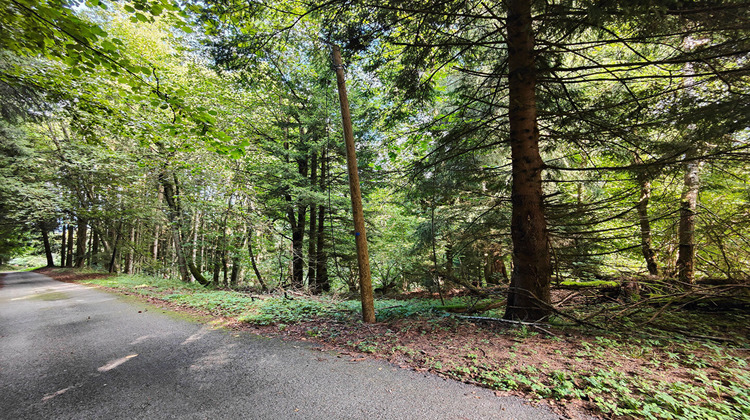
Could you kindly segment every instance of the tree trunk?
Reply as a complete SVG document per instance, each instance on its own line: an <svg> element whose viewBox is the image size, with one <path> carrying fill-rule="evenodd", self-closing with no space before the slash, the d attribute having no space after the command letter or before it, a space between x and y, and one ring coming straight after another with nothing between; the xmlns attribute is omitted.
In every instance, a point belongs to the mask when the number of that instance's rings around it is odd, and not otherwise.
<svg viewBox="0 0 750 420"><path fill-rule="evenodd" d="M232 267L230 279L230 287L236 287L238 283L240 274L241 274L241 269L240 258L236 250L232 254ZM238 247L233 247L234 249L241 249L243 244L240 243Z"/></svg>
<svg viewBox="0 0 750 420"><path fill-rule="evenodd" d="M185 282L190 282L191 276L200 284L205 286L209 283L202 274L197 269L192 262L187 260L184 253L182 235L183 220L179 203L175 197L175 193L178 187L176 175L171 177L165 172L159 173L159 180L163 189L164 198L168 206L168 216L172 233L178 267L181 279Z"/></svg>
<svg viewBox="0 0 750 420"><path fill-rule="evenodd" d="M327 267L328 267L328 255L326 250L325 219L326 207L321 205L322 206L318 206L318 227L316 261L316 275L315 279L317 290L320 292L330 292L331 288Z"/></svg>
<svg viewBox="0 0 750 420"><path fill-rule="evenodd" d="M125 263L124 272L127 274L133 274L134 258L134 250L136 245L135 242L135 226L133 225L130 230L127 253L125 259Z"/></svg>
<svg viewBox="0 0 750 420"><path fill-rule="evenodd" d="M224 247L222 251L222 258L221 258L223 274L223 284L226 288L227 287L229 286L229 282L228 278L229 274L228 255L228 251L226 247Z"/></svg>
<svg viewBox="0 0 750 420"><path fill-rule="evenodd" d="M186 283L190 283L191 279L189 271L184 254L183 246L181 236L178 227L173 225L171 228L173 246L173 250L177 261L178 269L180 276L181 280Z"/></svg>
<svg viewBox="0 0 750 420"><path fill-rule="evenodd" d="M313 294L318 294L320 293L315 276L315 270L317 266L317 255L316 251L317 241L317 206L314 204L310 204L310 217L308 247L308 273L307 277L310 291ZM313 151L312 152L310 167L310 184L312 188L317 188L317 152Z"/></svg>
<svg viewBox="0 0 750 420"><path fill-rule="evenodd" d="M94 240L95 232L92 227L89 235L87 247L86 258L85 264L87 267L91 267L92 261L93 244Z"/></svg>
<svg viewBox="0 0 750 420"><path fill-rule="evenodd" d="M686 165L686 170L684 180L684 190L681 198L680 217L678 234L679 242L677 265L678 279L682 282L692 284L695 280L694 276L695 270L695 220L700 184L700 169L702 162L698 160L689 160Z"/></svg>
<svg viewBox="0 0 750 420"><path fill-rule="evenodd" d="M89 256L90 257L89 266L99 266L99 244L100 240L99 239L100 235L96 230L92 229L92 239L91 252Z"/></svg>
<svg viewBox="0 0 750 420"><path fill-rule="evenodd" d="M68 225L68 234L66 247L67 249L66 253L65 266L68 267L73 267L74 240L73 227L70 225Z"/></svg>
<svg viewBox="0 0 750 420"><path fill-rule="evenodd" d="M291 287L295 289L302 289L304 286L304 259L303 250L307 206L299 201L296 206L296 216L293 212L294 207L290 208L289 213L290 222L292 225L292 282ZM308 163L306 159L297 159L298 171L303 177L307 177L308 167Z"/></svg>
<svg viewBox="0 0 750 420"><path fill-rule="evenodd" d="M164 198L167 203L167 211L174 248L175 255L181 280L188 284L191 280L190 271L184 254L183 243L180 230L181 222L180 210L174 196L175 192L175 187L172 183L167 173L163 172L159 174L159 180L162 185Z"/></svg>
<svg viewBox="0 0 750 420"><path fill-rule="evenodd" d="M495 264L496 262L496 272L500 272L502 276L502 277L506 282L509 280L507 268L505 263L504 256L501 252L500 250L496 255Z"/></svg>
<svg viewBox="0 0 750 420"><path fill-rule="evenodd" d="M326 207L323 205L318 205L317 224L317 233L315 282L316 288L319 292L330 292L330 282L328 277L327 264L327 256L325 240L325 219ZM324 191L327 187L326 183L327 179L326 175L326 171L328 167L326 161L326 154L324 150L321 154L321 164L319 186L321 191ZM316 217L312 213L310 217Z"/></svg>
<svg viewBox="0 0 750 420"><path fill-rule="evenodd" d="M303 289L304 271L303 246L305 225L305 209L300 203L298 210L295 223L292 227L292 282L291 287L295 289ZM290 211L292 219L295 219L294 213Z"/></svg>
<svg viewBox="0 0 750 420"><path fill-rule="evenodd" d="M40 229L43 241L47 265L47 267L54 267L54 261L51 248L47 227L46 223L40 223Z"/></svg>
<svg viewBox="0 0 750 420"><path fill-rule="evenodd" d="M60 267L64 267L65 265L66 256L67 240L67 229L65 224L62 225L61 236L60 259Z"/></svg>
<svg viewBox="0 0 750 420"><path fill-rule="evenodd" d="M649 274L657 276L659 272L654 251L652 247L650 221L648 215L648 206L651 194L651 184L645 174L638 174L637 177L640 188L640 196L636 207L638 215L640 227L641 245L642 254L644 257Z"/></svg>
<svg viewBox="0 0 750 420"><path fill-rule="evenodd" d="M247 239L246 235L241 234L238 232L233 234L232 238L231 259L232 269L230 279L230 287L236 287L243 276L242 259L240 254L245 245Z"/></svg>
<svg viewBox="0 0 750 420"><path fill-rule="evenodd" d="M154 262L159 262L159 247L161 228L160 224L157 222L154 227L154 240L152 250L152 254ZM157 196L156 206L160 206L163 198L163 188L160 184Z"/></svg>
<svg viewBox="0 0 750 420"><path fill-rule="evenodd" d="M199 211L196 211L193 217L192 226L192 235L193 239L192 254L192 260L194 263L197 261L199 242L198 243L199 235ZM200 266L197 263L196 266Z"/></svg>
<svg viewBox="0 0 750 420"><path fill-rule="evenodd" d="M252 267L258 281L261 286L261 289L264 291L268 290L268 289L265 283L257 266L254 252L252 242L253 228L249 225L247 234L248 236L247 243L249 256L250 258Z"/></svg>
<svg viewBox="0 0 750 420"><path fill-rule="evenodd" d="M453 245L449 240L445 247L445 271L448 277L453 277L454 253L453 249Z"/></svg>
<svg viewBox="0 0 750 420"><path fill-rule="evenodd" d="M219 248L218 243L214 250L212 279L213 283L218 285L220 277L221 269L221 257Z"/></svg>
<svg viewBox="0 0 750 420"><path fill-rule="evenodd" d="M536 102L535 98L536 72L534 56L534 39L532 31L531 0L508 0L507 30L509 85L509 115L512 170L512 205L511 234L514 246L513 253L514 267L508 297L505 318L534 321L546 318L550 313L550 296L551 262L548 246L548 234L545 221L541 174L544 167L539 151L539 132L536 121Z"/></svg>
<svg viewBox="0 0 750 420"><path fill-rule="evenodd" d="M200 241L199 260L199 264L196 264L201 272L205 271L206 263L206 250L205 227L205 217L202 217L200 223Z"/></svg>
<svg viewBox="0 0 750 420"><path fill-rule="evenodd" d="M83 268L84 266L86 256L86 252L87 230L88 220L83 218L78 218L78 225L76 241L75 262L75 268Z"/></svg>
<svg viewBox="0 0 750 420"><path fill-rule="evenodd" d="M117 270L117 259L119 239L119 233L121 226L121 222L119 227L115 230L111 250L111 255L108 267L108 273L115 273Z"/></svg>

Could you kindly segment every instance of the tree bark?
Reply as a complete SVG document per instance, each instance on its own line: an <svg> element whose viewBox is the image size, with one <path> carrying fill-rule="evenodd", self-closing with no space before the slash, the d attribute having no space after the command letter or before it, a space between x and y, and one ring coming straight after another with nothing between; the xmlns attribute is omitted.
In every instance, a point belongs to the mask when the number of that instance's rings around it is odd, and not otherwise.
<svg viewBox="0 0 750 420"><path fill-rule="evenodd" d="M219 284L220 279L221 267L221 255L220 250L218 242L214 249L213 256L214 254L213 261L213 267L212 280L214 284Z"/></svg>
<svg viewBox="0 0 750 420"><path fill-rule="evenodd" d="M336 70L338 91L339 95L344 135L346 145L347 165L352 206L359 273L360 292L363 316L363 321L367 323L375 323L374 301L370 269L368 247L363 212L355 146L350 112L345 83L344 69L338 46L333 46L333 52L334 66Z"/></svg>
<svg viewBox="0 0 750 420"><path fill-rule="evenodd" d="M45 223L40 223L39 226L41 233L46 257L47 267L54 267L54 261L52 253L51 246L48 233L47 224Z"/></svg>
<svg viewBox="0 0 750 420"><path fill-rule="evenodd" d="M318 206L318 212L317 216L318 220L317 225L318 232L317 233L315 282L318 292L330 292L330 282L328 276L327 266L328 260L325 245L325 219L326 207L322 204ZM325 151L322 151L320 161L320 178L319 182L320 192L324 191L327 187L326 183L327 179L326 174L327 167Z"/></svg>
<svg viewBox="0 0 750 420"><path fill-rule="evenodd" d="M127 253L125 257L125 263L124 272L127 274L133 274L134 262L134 250L136 245L135 242L135 225L131 226L129 235Z"/></svg>
<svg viewBox="0 0 750 420"><path fill-rule="evenodd" d="M67 242L67 228L65 224L62 225L61 236L60 259L60 267L65 267L66 254Z"/></svg>
<svg viewBox="0 0 750 420"><path fill-rule="evenodd" d="M110 260L108 266L108 272L113 273L117 272L117 256L119 248L119 234L121 227L121 223L120 223L114 233L114 237L112 241L111 254Z"/></svg>
<svg viewBox="0 0 750 420"><path fill-rule="evenodd" d="M217 255L217 263L220 263L223 277L222 276L224 286L229 286L228 277L228 248L229 250L228 241L228 222L229 214L231 210L234 193L231 193L228 199L227 206L222 220L221 235L218 240L216 253ZM219 278L215 276L215 281Z"/></svg>
<svg viewBox="0 0 750 420"><path fill-rule="evenodd" d="M261 286L261 290L264 291L268 290L268 289L257 266L255 255L253 249L252 240L253 232L253 228L249 225L247 234L248 236L247 243L249 256L251 261L251 265L258 281Z"/></svg>
<svg viewBox="0 0 750 420"><path fill-rule="evenodd" d="M548 246L548 235L545 218L541 175L544 165L539 152L539 132L536 120L536 100L535 96L536 76L534 42L530 0L508 0L507 33L509 77L509 116L512 171L512 205L511 234L514 247L513 252L514 267L508 297L505 318L533 321L544 319L550 314L550 296L551 262Z"/></svg>
<svg viewBox="0 0 750 420"><path fill-rule="evenodd" d="M695 220L700 184L700 169L702 162L698 160L689 160L686 165L686 170L684 180L684 190L681 197L680 218L678 231L679 243L677 264L678 279L682 282L692 284L695 280Z"/></svg>
<svg viewBox="0 0 750 420"><path fill-rule="evenodd" d="M317 265L317 211L317 207L314 203L310 205L310 218L308 238L308 272L307 276L310 292L313 294L318 294L320 293L315 276L315 272ZM311 155L310 172L310 184L312 188L317 188L317 152L313 150Z"/></svg>
<svg viewBox="0 0 750 420"><path fill-rule="evenodd" d="M83 268L85 263L86 251L87 232L88 220L83 218L78 218L78 225L76 241L75 262L75 268Z"/></svg>
<svg viewBox="0 0 750 420"><path fill-rule="evenodd" d="M651 194L651 183L645 174L638 174L637 177L640 188L640 196L636 207L638 215L640 227L641 246L642 254L644 257L649 274L656 276L659 274L658 266L652 246L650 221L648 215L648 206Z"/></svg>
<svg viewBox="0 0 750 420"><path fill-rule="evenodd" d="M239 279L240 271L241 266L239 256L233 253L232 258L232 267L230 279L230 287L236 287Z"/></svg>
<svg viewBox="0 0 750 420"><path fill-rule="evenodd" d="M90 257L89 262L89 266L99 266L99 244L100 240L99 239L100 235L96 230L92 229L92 239L91 252L89 256Z"/></svg>
<svg viewBox="0 0 750 420"><path fill-rule="evenodd" d="M158 262L159 252L159 247L161 227L159 223L157 222L154 227L154 240L152 248L152 254L154 262ZM161 203L163 198L163 188L160 184L159 186L156 203L158 207Z"/></svg>
<svg viewBox="0 0 750 420"><path fill-rule="evenodd" d="M292 229L292 282L291 287L295 289L302 289L304 286L304 257L303 252L304 246L304 236L306 224L306 219L307 207L303 202L298 202L296 206L296 216L294 212L294 206L289 209L289 216ZM306 158L302 159L297 159L298 171L305 178L308 172L308 163Z"/></svg>
<svg viewBox="0 0 750 420"><path fill-rule="evenodd" d="M66 247L67 247L65 263L65 267L73 267L74 240L73 227L70 225L68 225L68 234Z"/></svg>
<svg viewBox="0 0 750 420"><path fill-rule="evenodd" d="M181 231L182 225L182 219L181 210L179 204L175 198L176 186L165 171L159 174L159 180L163 188L163 194L168 206L167 211L172 233L175 254L181 279L185 282L190 282L191 276L199 283L205 286L209 283L193 264L186 259L183 247L183 243ZM172 177L175 181L177 177Z"/></svg>
<svg viewBox="0 0 750 420"><path fill-rule="evenodd" d="M454 257L453 244L449 241L448 241L445 248L445 260L446 258L445 267L445 272L447 276L446 280L453 277L453 263Z"/></svg>

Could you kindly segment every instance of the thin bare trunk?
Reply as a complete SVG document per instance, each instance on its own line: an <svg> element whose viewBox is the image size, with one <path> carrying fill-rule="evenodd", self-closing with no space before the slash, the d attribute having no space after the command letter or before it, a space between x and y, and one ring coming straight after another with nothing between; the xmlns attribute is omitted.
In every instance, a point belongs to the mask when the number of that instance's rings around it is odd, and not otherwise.
<svg viewBox="0 0 750 420"><path fill-rule="evenodd" d="M247 234L248 238L247 241L248 251L251 262L252 267L258 281L261 286L261 289L264 291L268 290L268 289L265 283L257 266L256 259L253 249L252 239L253 235L253 228L250 226L248 226Z"/></svg>
<svg viewBox="0 0 750 420"><path fill-rule="evenodd" d="M125 259L125 263L124 272L127 274L133 274L134 258L134 250L136 245L135 242L135 226L131 226L128 243L128 247L127 252Z"/></svg>
<svg viewBox="0 0 750 420"><path fill-rule="evenodd" d="M435 203L433 198L433 202L431 204L431 233L433 261L433 272L432 274L433 282L438 292L442 305L445 305L442 289L440 283L440 279L438 273L438 261L436 247L436 238L435 215Z"/></svg>
<svg viewBox="0 0 750 420"><path fill-rule="evenodd" d="M193 262L197 261L198 243L199 219L199 215L200 211L196 211L193 217L192 224L191 228L192 228L193 235L192 258Z"/></svg>
<svg viewBox="0 0 750 420"><path fill-rule="evenodd" d="M650 220L648 216L648 206L651 194L651 184L646 175L640 174L637 176L640 187L640 196L636 207L639 219L640 228L641 246L642 254L644 257L649 274L656 276L659 274L658 265L655 257L655 253L652 247L651 230Z"/></svg>
<svg viewBox="0 0 750 420"><path fill-rule="evenodd" d="M317 206L314 204L310 204L310 215L308 247L308 274L307 276L309 288L312 294L316 294L320 293L315 277L315 272L317 265L317 254L316 250L317 242ZM310 184L313 188L317 187L317 152L313 151L311 156L310 171Z"/></svg>
<svg viewBox="0 0 750 420"><path fill-rule="evenodd" d="M153 260L157 263L159 255L159 246L161 227L157 221L154 228L154 240L152 250ZM163 199L163 188L160 184L157 196L157 206L160 206Z"/></svg>
<svg viewBox="0 0 750 420"><path fill-rule="evenodd" d="M695 267L695 220L700 184L700 169L703 163L698 160L690 160L686 165L686 170L684 180L684 189L681 199L679 229L678 233L679 243L677 263L678 279L683 282L688 283L694 283Z"/></svg>

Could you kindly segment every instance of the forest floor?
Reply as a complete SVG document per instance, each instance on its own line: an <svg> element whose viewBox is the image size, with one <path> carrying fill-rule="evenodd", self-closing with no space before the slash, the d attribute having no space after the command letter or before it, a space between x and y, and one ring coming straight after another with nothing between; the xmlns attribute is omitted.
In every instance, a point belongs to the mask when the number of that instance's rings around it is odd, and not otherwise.
<svg viewBox="0 0 750 420"><path fill-rule="evenodd" d="M144 298L152 303L213 318L216 325L301 341L311 341L354 361L369 358L383 359L403 368L426 372L493 389L497 395L515 395L548 404L561 415L574 419L589 416L605 418L675 418L750 419L750 314L742 310L720 311L672 309L616 304L613 300L567 291L555 291L555 301L567 299L559 315L546 324L515 324L494 319L499 313L489 311L475 318L445 312L488 303L466 296L450 296L444 305L437 297L426 293L377 299L378 323L368 325L358 321L358 302L341 298L322 298L290 293L268 295L222 290L209 290L162 279L45 269L40 272L58 280L81 282Z"/></svg>

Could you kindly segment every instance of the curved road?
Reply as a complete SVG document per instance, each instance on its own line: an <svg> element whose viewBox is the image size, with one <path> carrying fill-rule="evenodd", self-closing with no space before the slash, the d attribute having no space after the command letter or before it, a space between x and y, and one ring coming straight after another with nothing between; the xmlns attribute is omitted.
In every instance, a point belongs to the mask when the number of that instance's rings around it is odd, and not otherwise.
<svg viewBox="0 0 750 420"><path fill-rule="evenodd" d="M404 370L376 361L351 362L316 350L312 346L217 329L175 316L158 309L84 286L58 282L37 273L8 273L0 282L0 418L16 419L415 419L555 419L559 417L544 409L526 406L521 399L496 397L491 391Z"/></svg>

